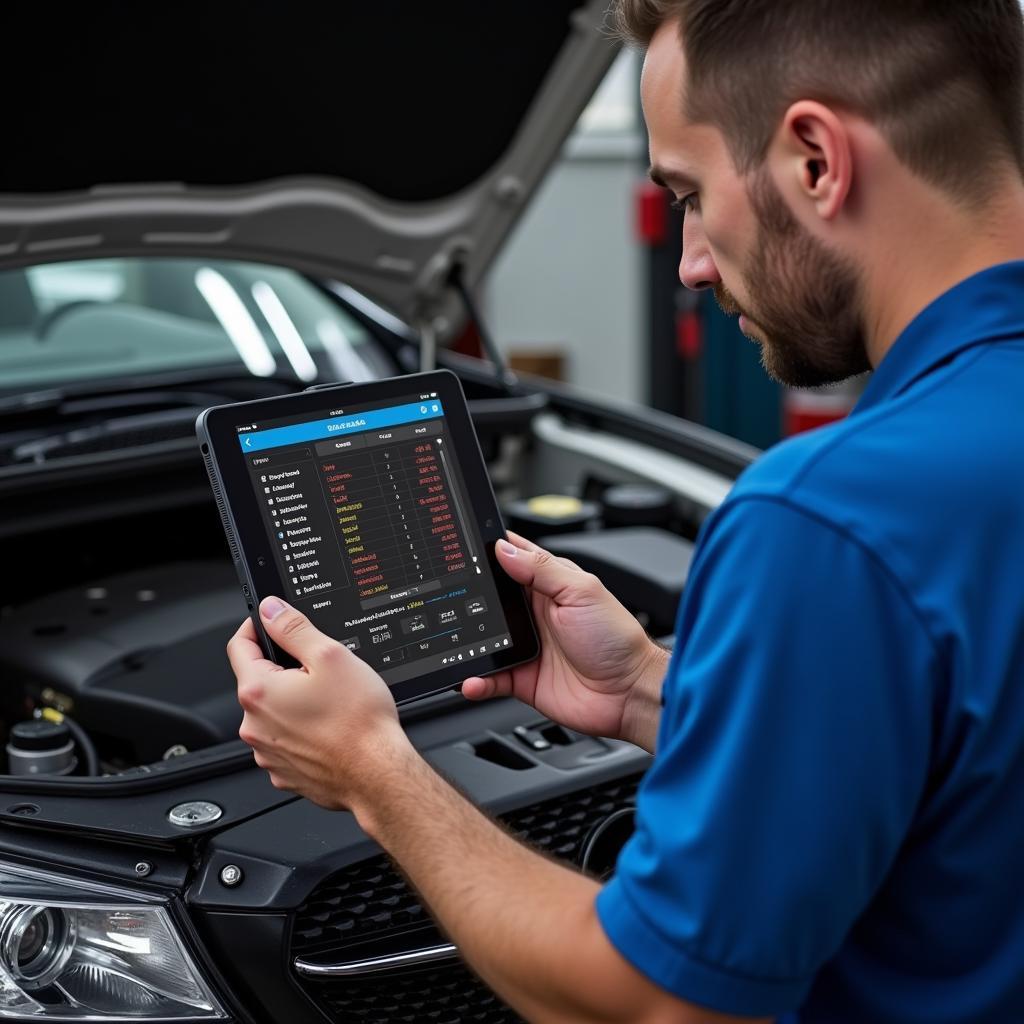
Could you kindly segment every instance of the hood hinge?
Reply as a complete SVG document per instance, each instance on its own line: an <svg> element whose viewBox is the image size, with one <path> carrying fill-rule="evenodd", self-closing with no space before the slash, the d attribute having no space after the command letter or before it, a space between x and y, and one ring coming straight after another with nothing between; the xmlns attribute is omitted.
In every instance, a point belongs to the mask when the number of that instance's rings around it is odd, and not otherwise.
<svg viewBox="0 0 1024 1024"><path fill-rule="evenodd" d="M425 372L435 368L438 342L451 336L463 320L463 312L457 295L452 286L454 270L464 259L471 247L471 241L464 237L450 239L426 264L415 288L416 310L412 324L420 339L420 370Z"/></svg>

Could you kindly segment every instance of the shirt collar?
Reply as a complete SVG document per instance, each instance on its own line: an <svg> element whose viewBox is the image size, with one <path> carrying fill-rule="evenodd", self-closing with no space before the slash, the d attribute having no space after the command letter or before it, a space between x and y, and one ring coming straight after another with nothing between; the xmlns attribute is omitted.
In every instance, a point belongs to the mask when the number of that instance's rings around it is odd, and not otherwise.
<svg viewBox="0 0 1024 1024"><path fill-rule="evenodd" d="M918 380L965 349L982 343L1024 337L1024 260L994 266L969 277L935 299L902 331L875 371L854 411L861 412L898 396Z"/></svg>

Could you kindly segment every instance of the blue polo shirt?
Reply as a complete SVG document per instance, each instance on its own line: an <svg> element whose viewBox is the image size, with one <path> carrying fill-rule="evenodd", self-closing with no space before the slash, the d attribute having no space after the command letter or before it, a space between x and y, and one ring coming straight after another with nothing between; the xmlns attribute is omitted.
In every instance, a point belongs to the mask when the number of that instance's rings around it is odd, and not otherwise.
<svg viewBox="0 0 1024 1024"><path fill-rule="evenodd" d="M688 1001L729 1013L833 1024L1003 1024L1024 1021L1024 261L989 268L939 297L906 328L877 369L853 414L842 423L784 442L753 465L704 527L678 620L678 642L668 671L656 758L638 793L637 829L596 906L613 945L648 978Z"/></svg>

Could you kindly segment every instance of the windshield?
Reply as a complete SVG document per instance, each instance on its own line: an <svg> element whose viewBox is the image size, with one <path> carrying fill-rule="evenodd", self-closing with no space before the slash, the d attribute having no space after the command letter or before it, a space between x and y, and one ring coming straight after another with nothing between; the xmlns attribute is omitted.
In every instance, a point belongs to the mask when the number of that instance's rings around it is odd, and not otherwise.
<svg viewBox="0 0 1024 1024"><path fill-rule="evenodd" d="M367 380L379 376L380 357L368 332L308 280L291 270L242 262L183 259L126 258L56 263L0 272L0 389L7 393L179 371L222 368L263 377L283 376L306 381L317 379Z"/></svg>

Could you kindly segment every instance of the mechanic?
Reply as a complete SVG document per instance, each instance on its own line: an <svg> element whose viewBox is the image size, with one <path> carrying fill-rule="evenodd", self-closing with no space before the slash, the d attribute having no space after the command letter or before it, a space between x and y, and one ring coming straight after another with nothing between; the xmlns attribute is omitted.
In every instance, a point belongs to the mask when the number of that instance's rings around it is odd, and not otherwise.
<svg viewBox="0 0 1024 1024"><path fill-rule="evenodd" d="M1024 139L1021 7L1009 0L618 0L620 30L647 49L641 88L655 181L670 188L686 211L680 279L692 289L710 289L762 350L766 369L789 385L823 384L876 368L861 401L847 421L779 445L748 470L703 529L684 600L671 662L594 577L518 538L498 546L503 569L530 589L543 645L539 661L496 677L466 679L462 692L472 700L511 694L574 730L628 739L657 753L638 794L637 828L606 887L517 843L436 775L406 740L387 688L374 671L275 597L259 608L268 633L305 667L286 671L263 660L248 622L228 646L245 714L240 733L275 783L330 808L344 808L400 864L473 969L529 1021L693 1021L785 1018L805 1022L1024 1022Z"/></svg>

